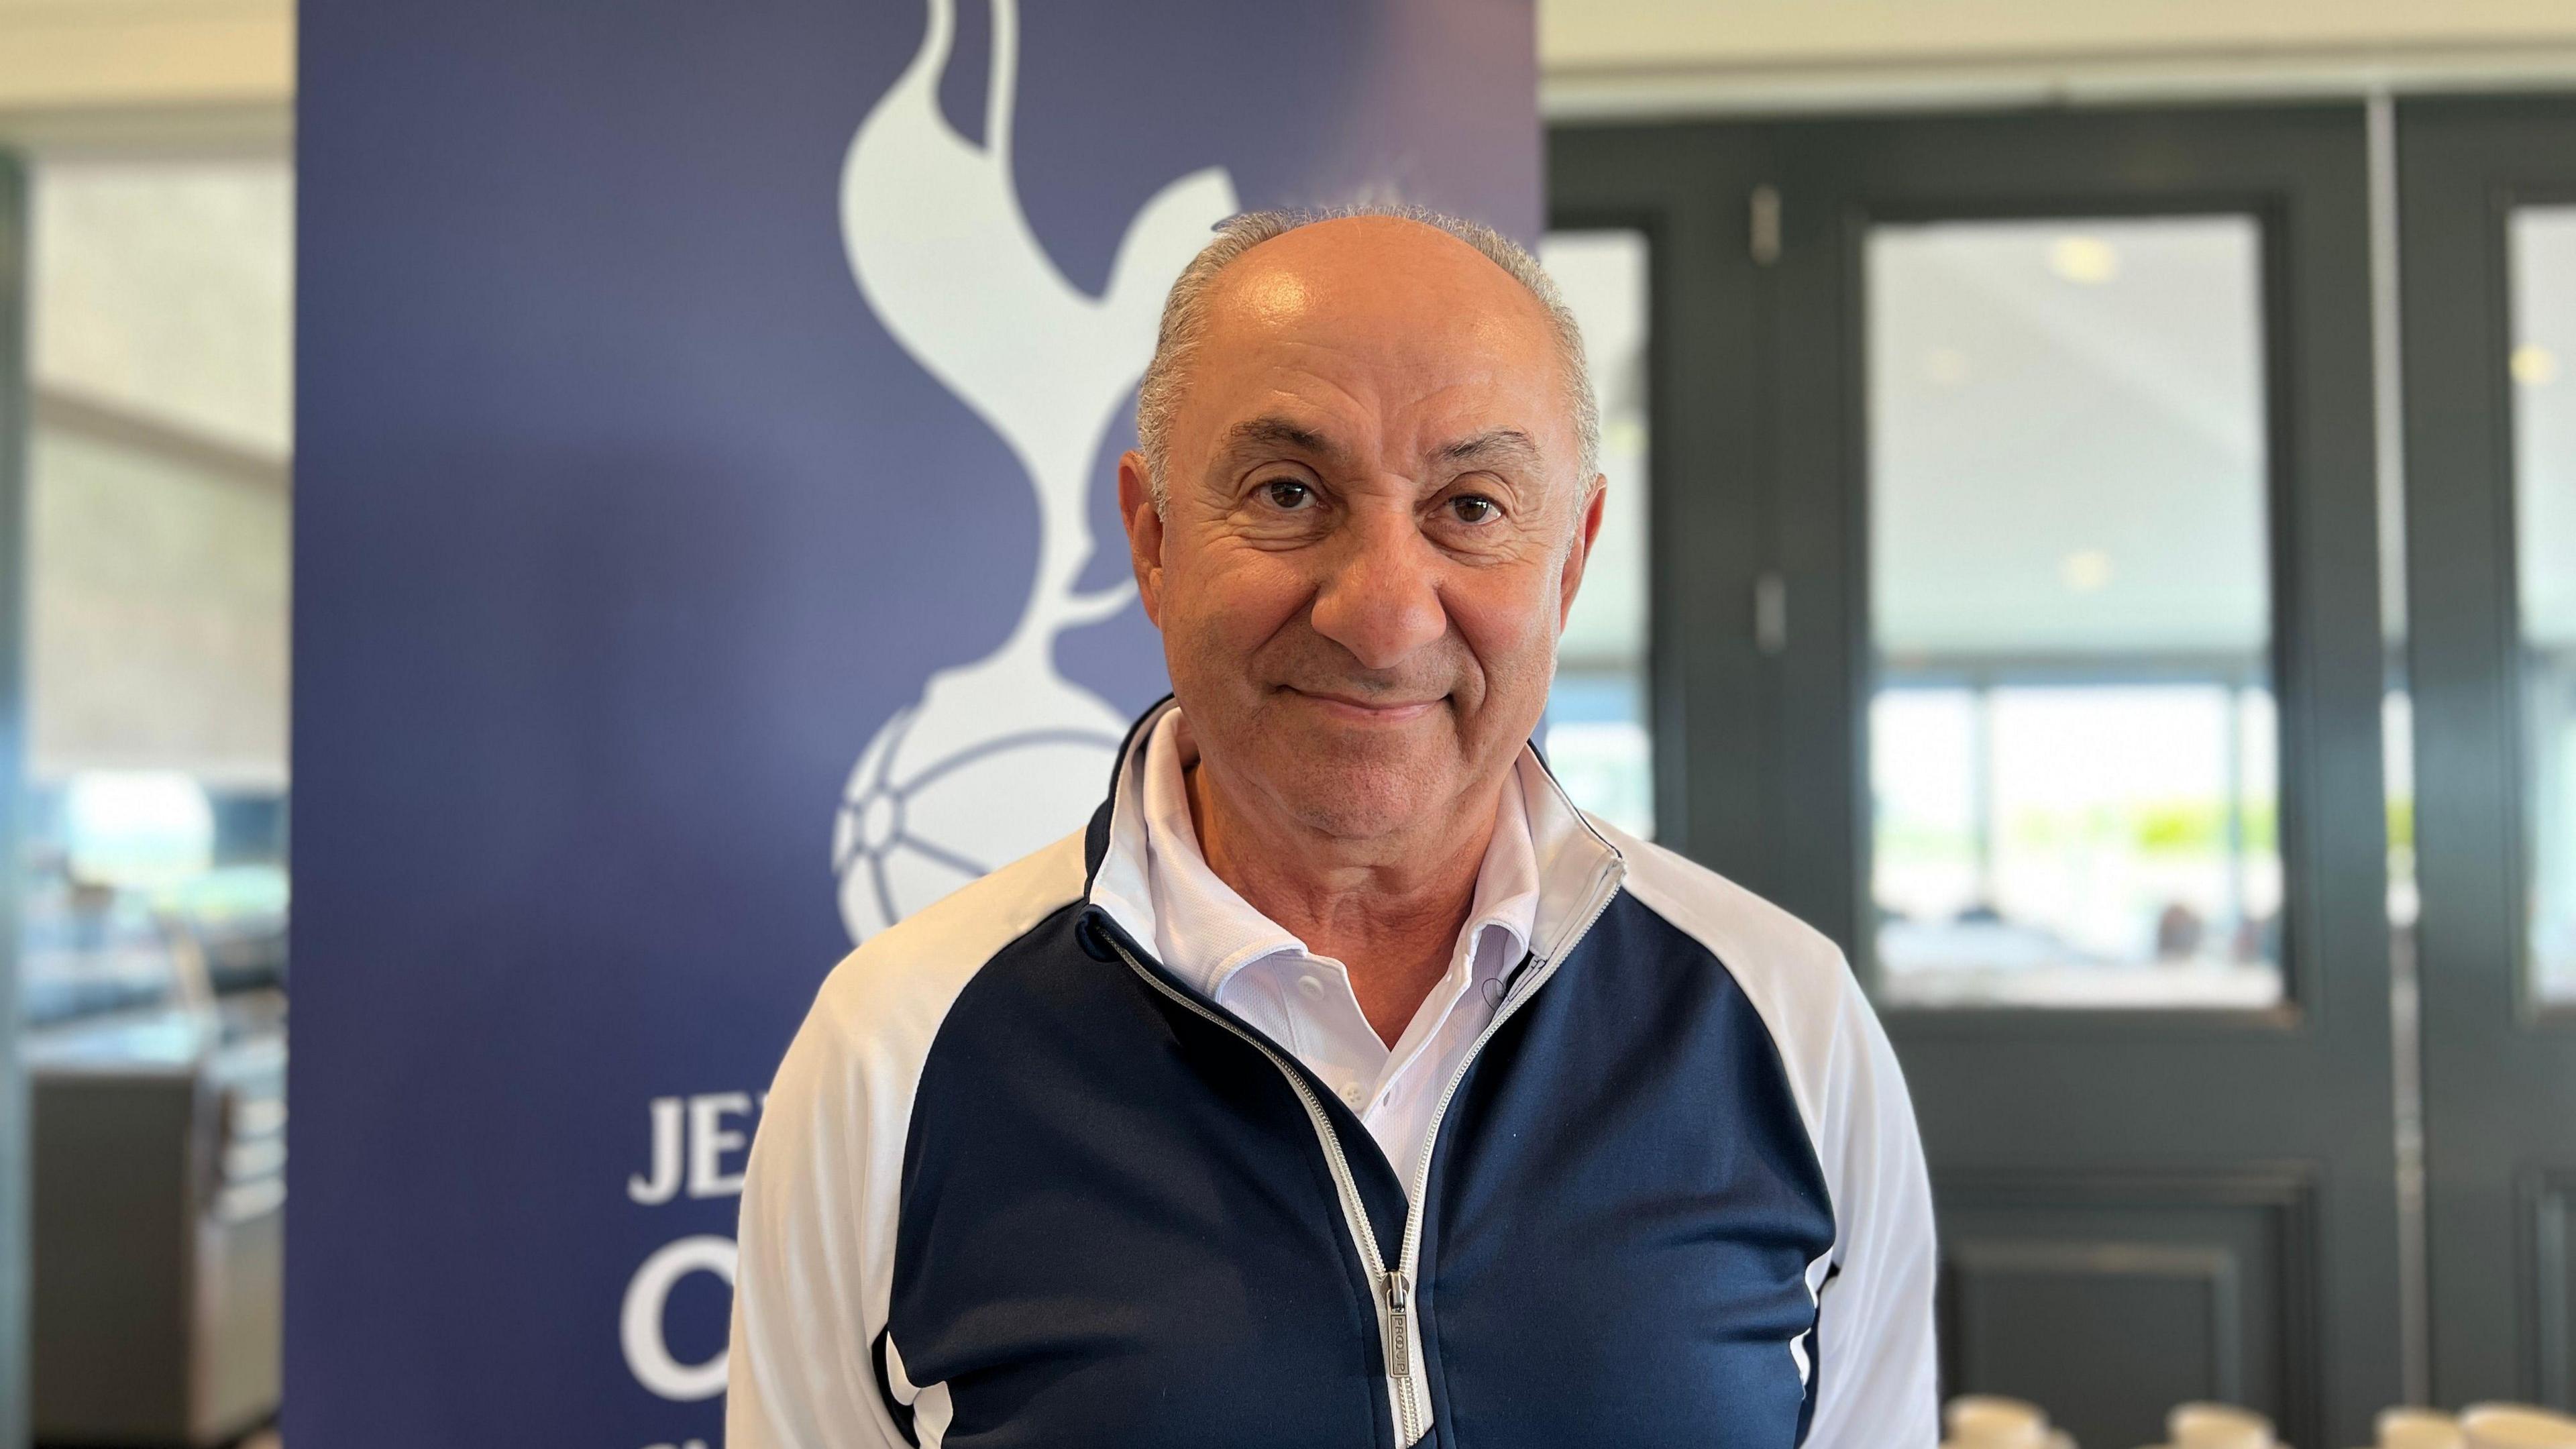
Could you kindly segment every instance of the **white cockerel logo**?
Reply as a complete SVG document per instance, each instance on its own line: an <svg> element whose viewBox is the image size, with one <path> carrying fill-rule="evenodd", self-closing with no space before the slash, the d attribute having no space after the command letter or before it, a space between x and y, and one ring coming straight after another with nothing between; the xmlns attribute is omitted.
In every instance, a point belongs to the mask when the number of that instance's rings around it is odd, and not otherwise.
<svg viewBox="0 0 2576 1449"><path fill-rule="evenodd" d="M1012 635L990 656L934 674L919 701L889 719L865 748L846 788L833 835L841 912L854 940L869 935L961 884L1079 827L1097 800L1125 722L1122 713L1057 672L1053 643L1061 631L1113 615L1133 595L1130 583L1080 594L1077 581L1096 544L1086 517L1091 471L1107 428L1149 359L1164 290L1237 202L1227 173L1211 167L1167 184L1128 224L1103 295L1092 298L1066 280L1031 229L1015 188L1011 143L1018 51L1016 0L993 0L984 144L969 142L942 115L937 94L956 36L954 0L930 0L927 33L912 62L859 126L841 172L841 223L846 254L866 304L908 354L996 431L1025 470L1036 497L1041 535L1036 572Z"/></svg>

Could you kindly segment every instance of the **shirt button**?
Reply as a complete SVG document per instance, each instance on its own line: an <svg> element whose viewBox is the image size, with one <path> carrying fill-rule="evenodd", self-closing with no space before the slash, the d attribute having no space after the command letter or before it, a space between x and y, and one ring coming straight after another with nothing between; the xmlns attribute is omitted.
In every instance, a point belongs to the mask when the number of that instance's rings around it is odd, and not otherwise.
<svg viewBox="0 0 2576 1449"><path fill-rule="evenodd" d="M1343 1084L1339 1094L1346 1104L1355 1111L1360 1108L1363 1100L1362 1088L1355 1082Z"/></svg>
<svg viewBox="0 0 2576 1449"><path fill-rule="evenodd" d="M1325 990L1324 984L1320 977L1309 974L1300 977L1297 984L1299 991L1309 999L1321 999Z"/></svg>

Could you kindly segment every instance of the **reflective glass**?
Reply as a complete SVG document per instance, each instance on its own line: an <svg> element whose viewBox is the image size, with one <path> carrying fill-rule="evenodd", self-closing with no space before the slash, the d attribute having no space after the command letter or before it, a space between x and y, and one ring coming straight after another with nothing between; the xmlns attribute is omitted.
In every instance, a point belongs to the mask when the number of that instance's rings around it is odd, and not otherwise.
<svg viewBox="0 0 2576 1449"><path fill-rule="evenodd" d="M66 155L30 167L27 342L32 426L26 441L24 833L19 916L21 1009L31 1028L222 992L227 1011L273 1016L285 962L290 617L293 175L284 158L92 159Z"/></svg>
<svg viewBox="0 0 2576 1449"><path fill-rule="evenodd" d="M2516 556L2519 580L2526 762L2524 816L2528 856L2528 955L2533 993L2544 1002L2576 1005L2576 379L2565 375L2576 362L2576 206L2522 209L2511 218L2513 345L2507 367L2513 383L2517 502Z"/></svg>
<svg viewBox="0 0 2576 1449"><path fill-rule="evenodd" d="M1553 232L1542 243L1541 258L1579 321L1601 410L1600 468L1609 482L1604 520L1560 645L1557 676L1547 712L1545 742L1550 764L1579 804L1624 829L1650 839L1654 831L1652 758L1647 671L1648 318L1650 299L1647 238L1633 230Z"/></svg>
<svg viewBox="0 0 2576 1449"><path fill-rule="evenodd" d="M2248 217L2212 216L1880 225L1868 239L1869 573L1876 684L1869 722L1876 949L1885 998L1910 1005L2263 1007L2282 999L2276 719L2269 689L2270 599L2258 226Z"/></svg>

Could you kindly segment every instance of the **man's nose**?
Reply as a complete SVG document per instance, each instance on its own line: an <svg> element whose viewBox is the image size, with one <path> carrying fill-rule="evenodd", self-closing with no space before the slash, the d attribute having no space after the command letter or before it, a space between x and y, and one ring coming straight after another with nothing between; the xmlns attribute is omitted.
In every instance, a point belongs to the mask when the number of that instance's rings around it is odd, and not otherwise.
<svg viewBox="0 0 2576 1449"><path fill-rule="evenodd" d="M1387 516L1353 518L1318 590L1312 610L1313 628L1350 651L1362 666L1374 670L1392 669L1447 633L1446 614L1437 588L1438 557L1408 514L1392 509Z"/></svg>

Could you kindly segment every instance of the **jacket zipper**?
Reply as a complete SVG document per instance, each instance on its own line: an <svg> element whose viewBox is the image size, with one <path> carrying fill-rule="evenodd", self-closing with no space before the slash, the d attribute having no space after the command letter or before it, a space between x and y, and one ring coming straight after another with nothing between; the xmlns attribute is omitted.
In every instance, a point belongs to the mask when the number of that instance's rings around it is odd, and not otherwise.
<svg viewBox="0 0 2576 1449"><path fill-rule="evenodd" d="M1413 1273L1417 1270L1432 1158L1442 1121L1466 1075L1489 1041L1538 990L1606 910L1624 876L1624 859L1614 849L1594 887L1594 899L1581 921L1543 961L1538 972L1507 997L1461 1059L1435 1105L1423 1143L1409 1197L1410 1205L1400 1245L1398 1266L1386 1273L1389 1282L1409 1292ZM1414 1399L1421 1389L1411 1375L1409 1349L1391 1342L1389 1355L1403 1354L1405 1365L1397 1380L1406 1399L1404 1418L1418 1426L1425 1406ZM1417 1427L1408 1431L1407 1444L1420 1434ZM1400 1327L1407 1330L1417 1326L1407 1322Z"/></svg>
<svg viewBox="0 0 2576 1449"><path fill-rule="evenodd" d="M1171 985L1144 966L1113 929L1100 932L1139 979L1176 1004L1238 1037L1261 1053L1288 1080L1304 1108L1326 1156L1348 1229L1355 1241L1365 1273L1382 1299L1387 1322L1381 1336L1390 1346L1402 1343L1407 1337L1408 1298L1396 1273L1388 1271L1345 1149L1319 1098L1301 1074L1266 1043L1187 993ZM1400 1386L1402 1444L1409 1445L1419 1437L1408 1350L1400 1354L1389 1349L1390 1374Z"/></svg>
<svg viewBox="0 0 2576 1449"><path fill-rule="evenodd" d="M1387 1372L1396 1400L1400 1446L1411 1446L1423 1436L1427 1397L1412 1372L1412 1342L1416 1327L1411 1299L1412 1273L1418 1259L1432 1153L1442 1121L1467 1072L1491 1038L1551 975L1608 907L1624 874L1624 859L1605 839L1601 844L1610 851L1585 916L1542 963L1539 971L1510 995L1467 1050L1436 1103L1416 1171L1400 1247L1400 1266L1390 1268L1384 1259L1345 1148L1320 1099L1302 1075L1275 1050L1224 1015L1145 968L1113 926L1100 932L1131 970L1159 994L1251 1045L1287 1079L1303 1106L1323 1150L1365 1273L1378 1288L1384 1319L1381 1335L1386 1349Z"/></svg>

